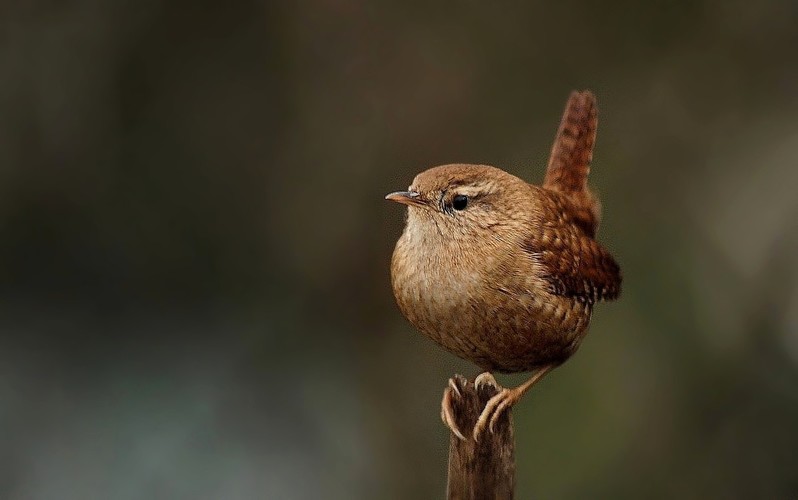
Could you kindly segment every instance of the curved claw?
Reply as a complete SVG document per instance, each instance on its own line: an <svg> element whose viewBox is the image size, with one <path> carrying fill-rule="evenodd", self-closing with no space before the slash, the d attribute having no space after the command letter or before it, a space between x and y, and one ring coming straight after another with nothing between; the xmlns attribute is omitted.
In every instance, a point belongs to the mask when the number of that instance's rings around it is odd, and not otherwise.
<svg viewBox="0 0 798 500"><path fill-rule="evenodd" d="M487 402L474 427L473 433L473 437L475 441L479 440L480 435L484 432L487 426L491 432L494 432L496 422L506 408L512 404L511 391L503 388L500 392L495 395Z"/></svg>
<svg viewBox="0 0 798 500"><path fill-rule="evenodd" d="M488 426L491 433L495 433L495 426L504 411L510 407L514 402L509 398L504 398L499 404L494 411L490 419L489 426Z"/></svg>
<svg viewBox="0 0 798 500"><path fill-rule="evenodd" d="M443 422L458 439L465 441L465 437L459 429L454 418L452 407L452 398L456 395L459 399L462 395L454 379L449 379L449 386L444 391L444 392L441 404L441 417Z"/></svg>
<svg viewBox="0 0 798 500"><path fill-rule="evenodd" d="M457 385L454 378L449 378L448 383L449 387L457 394L458 398L462 397L460 390Z"/></svg>
<svg viewBox="0 0 798 500"><path fill-rule="evenodd" d="M498 383L494 377L490 372L484 372L475 377L474 383L476 390L478 391L484 386L494 387L499 392L502 388Z"/></svg>

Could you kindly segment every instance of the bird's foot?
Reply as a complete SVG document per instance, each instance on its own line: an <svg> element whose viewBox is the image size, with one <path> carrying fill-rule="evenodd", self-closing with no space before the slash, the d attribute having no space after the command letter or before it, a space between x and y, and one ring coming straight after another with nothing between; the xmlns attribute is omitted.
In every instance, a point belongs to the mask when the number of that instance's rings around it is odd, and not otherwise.
<svg viewBox="0 0 798 500"><path fill-rule="evenodd" d="M464 413L472 412L473 418L479 415L479 419L473 429L473 436L476 441L489 423L491 432L494 432L495 426L505 407L501 408L489 422L485 412L496 398L508 390L501 387L491 373L485 371L474 379L473 385L460 375L456 375L449 379L448 387L445 388L441 404L441 418L443 422L458 439L465 441L466 439L457 422L470 426L468 419L464 422ZM480 415L479 410L483 405L479 402L488 400L484 409ZM466 410L477 404L472 410Z"/></svg>
<svg viewBox="0 0 798 500"><path fill-rule="evenodd" d="M551 364L543 366L539 369L525 382L519 386L511 389L500 388L493 379L493 383L500 391L490 398L486 404L474 427L473 434L475 441L478 440L480 435L484 432L486 427L493 433L495 430L495 426L501 416L505 411L510 409L527 391L544 377L549 372L557 365ZM488 382L494 378L488 373L483 373L475 379L475 384L482 378Z"/></svg>
<svg viewBox="0 0 798 500"><path fill-rule="evenodd" d="M473 437L476 442L487 428L492 434L495 430L495 426L502 414L518 401L524 393L518 388L509 389L501 388L493 379L493 383L500 391L488 400L473 429ZM475 381L475 385L483 375L489 375L491 380L494 378L487 373L482 373Z"/></svg>
<svg viewBox="0 0 798 500"><path fill-rule="evenodd" d="M454 411L452 406L454 398L460 399L462 396L459 386L464 387L467 382L465 378L460 375L456 375L448 380L448 386L444 391L441 406L441 417L443 422L459 440L467 440L458 427L454 415Z"/></svg>

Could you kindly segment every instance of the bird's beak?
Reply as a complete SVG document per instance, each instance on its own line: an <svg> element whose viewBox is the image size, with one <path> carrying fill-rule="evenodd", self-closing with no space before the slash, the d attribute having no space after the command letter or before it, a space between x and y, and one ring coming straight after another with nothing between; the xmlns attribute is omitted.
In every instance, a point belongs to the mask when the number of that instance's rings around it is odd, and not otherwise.
<svg viewBox="0 0 798 500"><path fill-rule="evenodd" d="M427 204L423 198L421 198L420 193L413 191L396 191L398 192L393 192L385 196L385 199L388 200L404 204L410 206L427 207Z"/></svg>

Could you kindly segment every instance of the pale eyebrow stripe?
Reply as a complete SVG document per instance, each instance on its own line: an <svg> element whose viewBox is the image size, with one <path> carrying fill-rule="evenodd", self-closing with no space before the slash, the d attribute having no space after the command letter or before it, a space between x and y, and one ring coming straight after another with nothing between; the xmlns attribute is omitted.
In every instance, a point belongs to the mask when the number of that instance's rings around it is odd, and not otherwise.
<svg viewBox="0 0 798 500"><path fill-rule="evenodd" d="M491 186L487 183L482 183L477 185L465 184L458 186L460 189L455 190L456 194L460 194L467 195L474 198L485 196L492 194L488 188Z"/></svg>
<svg viewBox="0 0 798 500"><path fill-rule="evenodd" d="M461 181L455 181L449 184L449 188L453 188L466 187L475 189L479 190L490 186L492 183L482 180L483 181L463 180Z"/></svg>

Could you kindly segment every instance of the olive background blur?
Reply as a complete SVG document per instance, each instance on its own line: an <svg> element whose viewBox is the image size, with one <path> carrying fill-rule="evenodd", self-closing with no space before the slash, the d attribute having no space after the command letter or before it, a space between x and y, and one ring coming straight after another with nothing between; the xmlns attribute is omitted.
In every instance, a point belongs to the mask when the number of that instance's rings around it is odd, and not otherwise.
<svg viewBox="0 0 798 500"><path fill-rule="evenodd" d="M598 236L618 258L626 275L622 299L597 308L590 333L578 354L533 391L515 410L519 498L795 498L798 493L798 227L798 3L713 0L669 2L390 2L351 0L189 2L76 0L71 2L6 2L0 9L0 497L11 499L329 499L441 498L449 436L439 419L439 400L448 377L457 371L473 378L478 368L447 354L412 329L394 305L389 278L389 259L404 222L404 208L382 200L385 193L408 186L417 171L450 162L489 163L539 183L566 98L572 89L592 88L600 100L600 127L591 183L604 202L604 221ZM505 386L520 382L521 376L502 376Z"/></svg>

